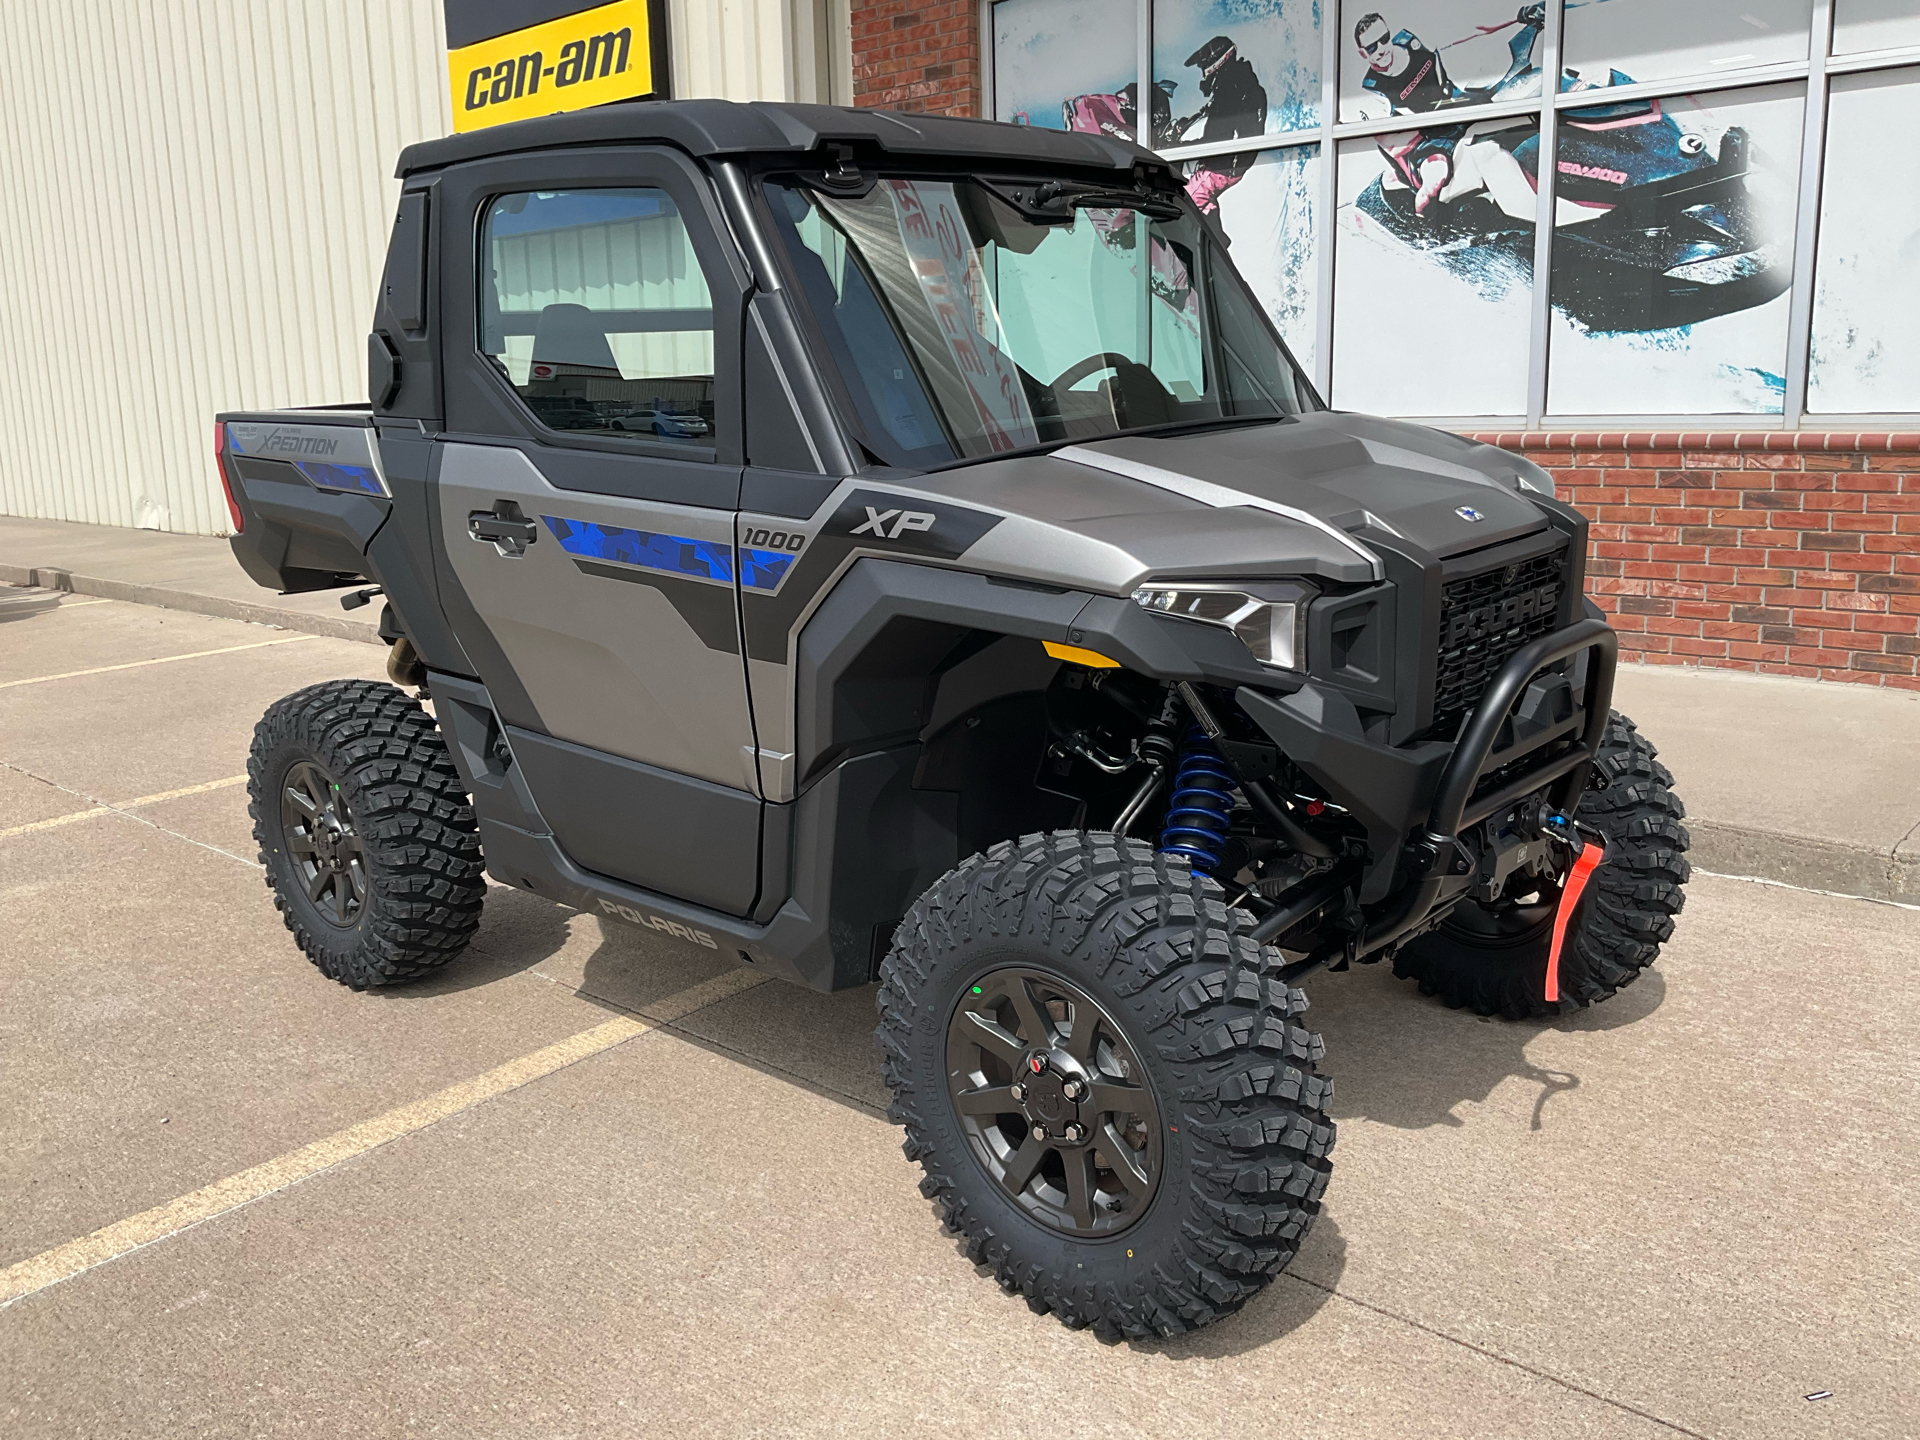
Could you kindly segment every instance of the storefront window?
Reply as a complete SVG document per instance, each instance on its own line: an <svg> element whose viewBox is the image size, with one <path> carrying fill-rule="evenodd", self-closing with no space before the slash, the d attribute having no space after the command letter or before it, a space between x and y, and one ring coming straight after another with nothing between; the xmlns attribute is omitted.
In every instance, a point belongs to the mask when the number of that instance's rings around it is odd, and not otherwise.
<svg viewBox="0 0 1920 1440"><path fill-rule="evenodd" d="M1553 271L1549 409L1556 414L1777 414L1783 409L1796 184L1805 89L1798 85L1641 101L1562 112Z"/></svg>
<svg viewBox="0 0 1920 1440"><path fill-rule="evenodd" d="M1887 153L1920 127L1920 67L1835 77L1830 95L1820 220L1808 408L1814 414L1891 413L1920 411L1920 190L1887 182Z"/></svg>
<svg viewBox="0 0 1920 1440"><path fill-rule="evenodd" d="M1587 82L1601 85L1651 82L1684 77L1707 76L1785 62L1804 61L1809 53L1810 0L1633 0L1568 5L1565 14L1563 48L1566 68ZM1574 88L1574 81L1563 80L1562 90Z"/></svg>
<svg viewBox="0 0 1920 1440"><path fill-rule="evenodd" d="M1697 416L1913 415L1920 397L1920 188L1901 179L1900 158L1920 119L1920 0L1296 0L998 0L990 84L1000 118L1146 138L1181 167L1189 196L1230 237L1232 259L1321 393L1342 407L1459 420ZM1807 153L1808 88L1830 94L1823 154ZM1558 30L1558 76L1544 83L1549 33ZM1554 154L1543 168L1539 137L1550 114Z"/></svg>
<svg viewBox="0 0 1920 1440"><path fill-rule="evenodd" d="M1538 121L1519 116L1461 127L1458 136L1408 132L1342 142L1339 153L1333 399L1336 408L1428 416L1510 414L1525 408L1533 241L1527 170L1538 150ZM1418 178L1436 153L1445 156L1451 179L1423 204Z"/></svg>
<svg viewBox="0 0 1920 1440"><path fill-rule="evenodd" d="M1157 6L1154 17L1153 54L1155 85L1154 143L1159 149L1276 134L1319 126L1321 105L1319 5L1308 0L1190 0Z"/></svg>
<svg viewBox="0 0 1920 1440"><path fill-rule="evenodd" d="M1231 243L1231 256L1302 368L1311 374L1316 364L1316 300L1318 276L1318 205L1320 166L1318 146L1300 146L1221 157L1189 164L1188 192L1208 187L1217 203L1220 222Z"/></svg>
<svg viewBox="0 0 1920 1440"><path fill-rule="evenodd" d="M1834 14L1833 50L1835 54L1853 54L1878 49L1920 45L1920 6L1913 0L1836 0Z"/></svg>
<svg viewBox="0 0 1920 1440"><path fill-rule="evenodd" d="M1047 128L1089 130L1135 138L1134 100L1138 67L1137 8L1132 0L1001 0L993 14L995 40L994 111L998 120Z"/></svg>

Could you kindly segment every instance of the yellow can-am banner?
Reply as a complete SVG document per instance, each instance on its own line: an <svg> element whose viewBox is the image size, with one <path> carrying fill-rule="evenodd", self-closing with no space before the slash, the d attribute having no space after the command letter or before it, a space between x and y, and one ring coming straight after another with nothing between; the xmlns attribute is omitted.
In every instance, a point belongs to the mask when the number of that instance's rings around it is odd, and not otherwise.
<svg viewBox="0 0 1920 1440"><path fill-rule="evenodd" d="M649 0L617 1L450 51L448 59L454 130L461 132L522 119L650 95L663 88L655 74Z"/></svg>

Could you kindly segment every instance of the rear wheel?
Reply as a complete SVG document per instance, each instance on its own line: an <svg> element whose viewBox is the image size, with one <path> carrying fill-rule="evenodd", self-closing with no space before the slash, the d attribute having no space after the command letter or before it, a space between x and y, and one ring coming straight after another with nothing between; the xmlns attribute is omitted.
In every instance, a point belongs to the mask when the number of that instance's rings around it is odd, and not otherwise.
<svg viewBox="0 0 1920 1440"><path fill-rule="evenodd" d="M1552 928L1560 894L1557 886L1513 887L1498 905L1462 902L1434 932L1409 944L1395 957L1394 972L1452 1007L1517 1019L1560 1014L1608 999L1655 961L1684 903L1683 887L1690 874L1683 804L1672 789L1673 777L1628 718L1612 714L1589 790L1579 806L1579 818L1606 836L1606 858L1592 877L1568 931L1561 958L1558 1003L1543 1000Z"/></svg>
<svg viewBox="0 0 1920 1440"><path fill-rule="evenodd" d="M435 723L415 700L389 684L357 680L322 683L275 702L257 725L248 767L251 816L268 887L299 947L324 974L356 990L416 978L461 953L477 928L485 889L478 832L466 794Z"/></svg>
<svg viewBox="0 0 1920 1440"><path fill-rule="evenodd" d="M1037 1311L1111 1337L1179 1334L1235 1311L1291 1260L1317 1212L1330 1169L1332 1084L1314 1070L1323 1046L1297 1019L1307 1000L1278 977L1282 956L1252 940L1216 883L1141 843L1104 834L1060 833L1004 843L961 864L923 895L903 922L882 971L879 1036L894 1119L906 1127L905 1152L925 1168L921 1188L973 1258Z"/></svg>

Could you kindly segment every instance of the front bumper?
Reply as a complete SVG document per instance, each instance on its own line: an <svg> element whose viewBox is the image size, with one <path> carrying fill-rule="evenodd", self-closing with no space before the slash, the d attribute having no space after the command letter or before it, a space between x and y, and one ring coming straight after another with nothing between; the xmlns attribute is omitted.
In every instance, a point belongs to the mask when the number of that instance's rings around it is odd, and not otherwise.
<svg viewBox="0 0 1920 1440"><path fill-rule="evenodd" d="M1242 708L1285 754L1366 827L1373 856L1357 898L1370 908L1364 932L1347 948L1358 957L1390 945L1416 929L1475 883L1476 857L1461 843L1464 832L1544 789L1554 810L1569 811L1577 802L1606 733L1617 659L1618 639L1604 620L1584 619L1529 643L1512 654L1489 684L1455 740L1399 747L1376 744L1364 735L1352 706L1336 694L1310 686L1282 698L1243 688L1236 695ZM1545 671L1584 655L1584 676Z"/></svg>

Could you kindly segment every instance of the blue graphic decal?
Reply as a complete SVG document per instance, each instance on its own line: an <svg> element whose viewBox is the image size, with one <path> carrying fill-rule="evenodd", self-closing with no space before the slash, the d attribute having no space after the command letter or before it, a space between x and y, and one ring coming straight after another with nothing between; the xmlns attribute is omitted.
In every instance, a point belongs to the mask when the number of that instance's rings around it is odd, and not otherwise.
<svg viewBox="0 0 1920 1440"><path fill-rule="evenodd" d="M295 466L315 487L323 490L362 493L383 497L385 493L373 470L366 466L336 464L312 461L296 461Z"/></svg>
<svg viewBox="0 0 1920 1440"><path fill-rule="evenodd" d="M729 544L658 534L545 515L541 518L566 552L580 557L631 565L692 578L731 584L733 579L732 551Z"/></svg>
<svg viewBox="0 0 1920 1440"><path fill-rule="evenodd" d="M739 553L741 557L741 580L746 587L769 591L775 591L797 557L792 553L781 550L742 548Z"/></svg>

